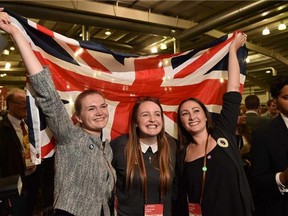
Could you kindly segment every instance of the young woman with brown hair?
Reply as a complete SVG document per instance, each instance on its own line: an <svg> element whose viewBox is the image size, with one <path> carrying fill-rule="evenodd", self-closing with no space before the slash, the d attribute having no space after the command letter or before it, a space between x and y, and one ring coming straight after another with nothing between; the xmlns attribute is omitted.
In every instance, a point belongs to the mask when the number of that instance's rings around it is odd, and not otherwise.
<svg viewBox="0 0 288 216"><path fill-rule="evenodd" d="M163 111L158 99L150 97L138 99L132 111L130 120L129 135L123 135L111 141L111 145L113 152L113 164L117 174L117 180L116 195L118 202L117 214L122 215L141 216L145 214L161 214L166 216L171 215L171 189L174 176L174 172L176 149L176 144L173 138L165 133Z"/></svg>

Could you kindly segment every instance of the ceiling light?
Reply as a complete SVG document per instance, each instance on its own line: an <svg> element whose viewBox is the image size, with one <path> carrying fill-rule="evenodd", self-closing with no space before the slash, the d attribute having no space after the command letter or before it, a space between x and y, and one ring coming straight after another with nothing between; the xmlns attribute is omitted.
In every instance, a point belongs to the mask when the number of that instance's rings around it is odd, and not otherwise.
<svg viewBox="0 0 288 216"><path fill-rule="evenodd" d="M105 33L105 35L109 36L110 34L111 36L111 31L107 30Z"/></svg>
<svg viewBox="0 0 288 216"><path fill-rule="evenodd" d="M12 45L10 48L11 51L14 51L15 49L14 45L13 47Z"/></svg>
<svg viewBox="0 0 288 216"><path fill-rule="evenodd" d="M151 53L157 53L158 51L157 47L152 47L151 49Z"/></svg>
<svg viewBox="0 0 288 216"><path fill-rule="evenodd" d="M7 49L3 50L3 52L4 55L9 55L10 53L11 52Z"/></svg>
<svg viewBox="0 0 288 216"><path fill-rule="evenodd" d="M266 27L262 32L262 35L269 35L270 34L270 30Z"/></svg>
<svg viewBox="0 0 288 216"><path fill-rule="evenodd" d="M167 49L167 45L165 43L161 43L160 45L160 49L163 50Z"/></svg>
<svg viewBox="0 0 288 216"><path fill-rule="evenodd" d="M280 30L285 30L286 29L286 25L284 23L280 23L278 27L278 30L282 31Z"/></svg>
<svg viewBox="0 0 288 216"><path fill-rule="evenodd" d="M250 58L248 57L245 59L246 63L250 63Z"/></svg>
<svg viewBox="0 0 288 216"><path fill-rule="evenodd" d="M6 69L10 69L11 67L11 63L7 62L6 61L5 68Z"/></svg>

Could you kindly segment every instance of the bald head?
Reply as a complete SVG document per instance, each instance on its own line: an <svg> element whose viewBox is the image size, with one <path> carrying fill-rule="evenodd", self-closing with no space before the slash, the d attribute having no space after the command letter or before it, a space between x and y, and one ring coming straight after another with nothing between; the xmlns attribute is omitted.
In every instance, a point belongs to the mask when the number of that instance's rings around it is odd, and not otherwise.
<svg viewBox="0 0 288 216"><path fill-rule="evenodd" d="M20 120L24 118L26 118L27 114L26 105L26 93L24 90L17 88L12 88L8 93L6 99L7 109L9 114Z"/></svg>

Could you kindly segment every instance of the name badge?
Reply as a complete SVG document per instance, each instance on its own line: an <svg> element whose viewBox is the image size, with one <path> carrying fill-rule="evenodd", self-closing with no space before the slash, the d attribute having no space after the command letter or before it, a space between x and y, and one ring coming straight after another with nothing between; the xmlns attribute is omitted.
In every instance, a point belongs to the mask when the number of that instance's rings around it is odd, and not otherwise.
<svg viewBox="0 0 288 216"><path fill-rule="evenodd" d="M163 204L146 204L145 207L144 212L144 216L163 216Z"/></svg>
<svg viewBox="0 0 288 216"><path fill-rule="evenodd" d="M199 203L189 203L188 206L189 212L189 216L202 216L202 212L201 207Z"/></svg>

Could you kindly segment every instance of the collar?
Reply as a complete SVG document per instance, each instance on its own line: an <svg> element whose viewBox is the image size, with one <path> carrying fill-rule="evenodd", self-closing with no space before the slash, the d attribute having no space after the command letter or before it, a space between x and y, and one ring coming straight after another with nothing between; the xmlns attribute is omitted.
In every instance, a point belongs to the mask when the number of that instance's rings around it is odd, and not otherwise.
<svg viewBox="0 0 288 216"><path fill-rule="evenodd" d="M12 124L13 125L15 125L20 126L20 122L22 121L16 118L10 114L8 112L7 118L8 116L8 118Z"/></svg>
<svg viewBox="0 0 288 216"><path fill-rule="evenodd" d="M152 148L152 152L154 153L158 151L158 147L157 142L154 144L150 145L144 144L144 143L140 141L140 144L142 153L146 153L146 152L150 146Z"/></svg>
<svg viewBox="0 0 288 216"><path fill-rule="evenodd" d="M253 114L257 114L257 115L259 114L255 111L253 110L250 110L246 111L246 114L253 113Z"/></svg>
<svg viewBox="0 0 288 216"><path fill-rule="evenodd" d="M286 116L282 113L280 113L281 116L284 121L285 124L288 129L288 117Z"/></svg>

